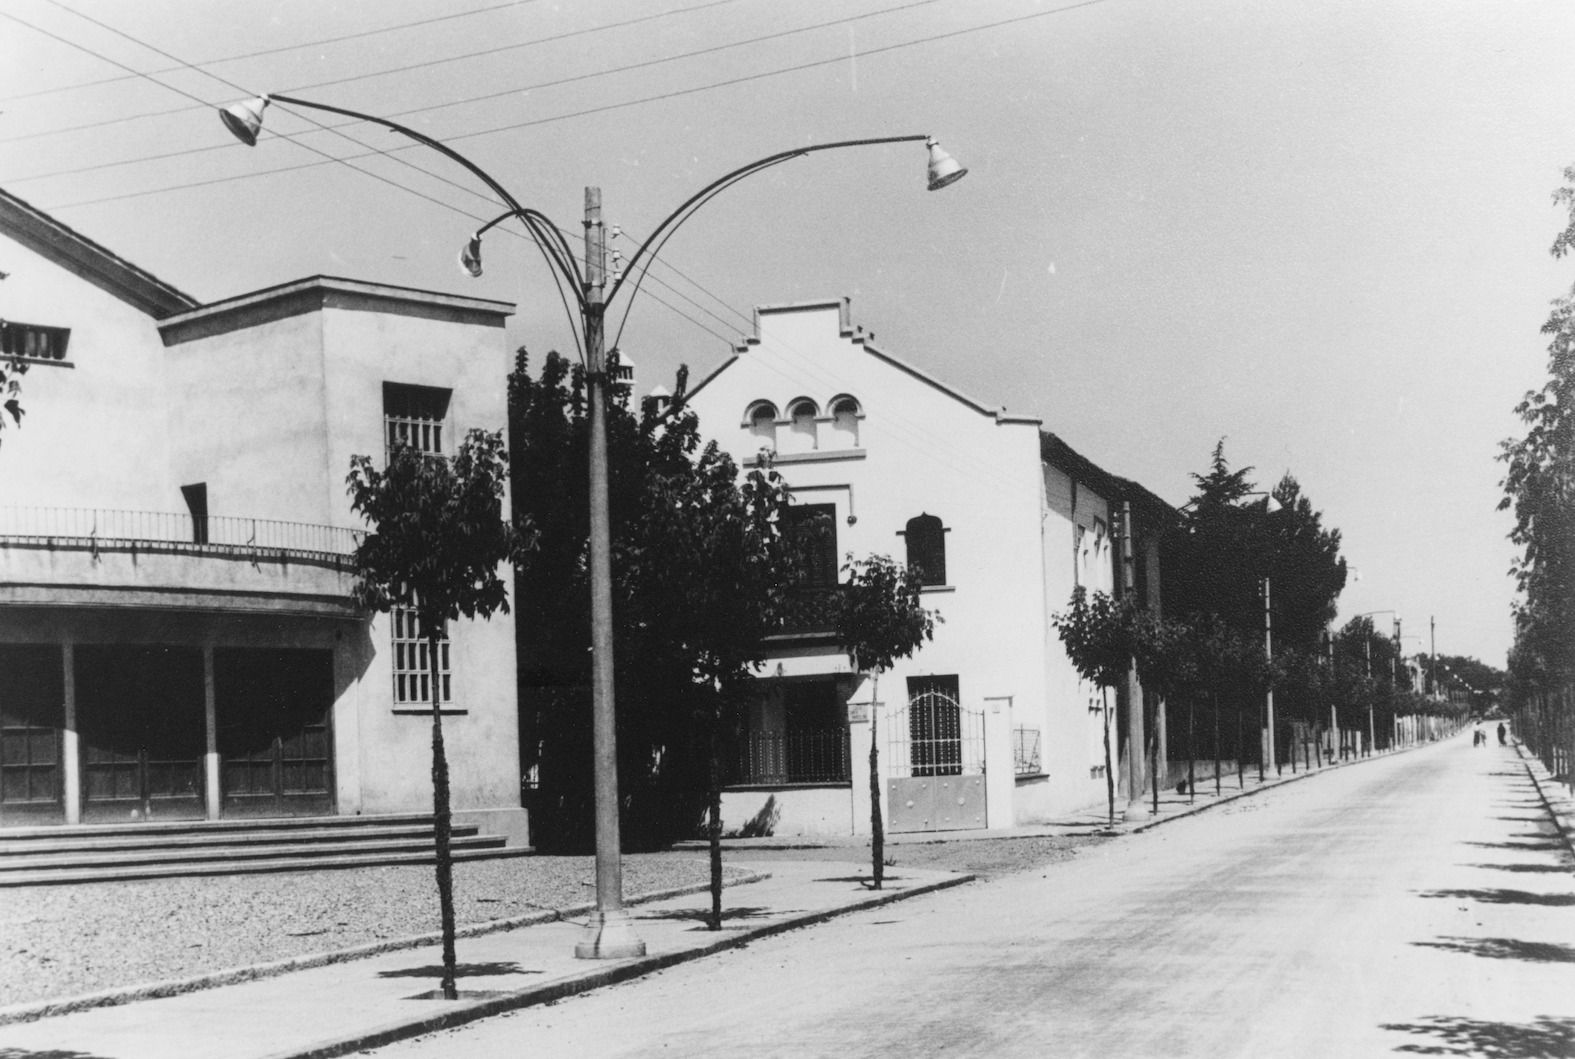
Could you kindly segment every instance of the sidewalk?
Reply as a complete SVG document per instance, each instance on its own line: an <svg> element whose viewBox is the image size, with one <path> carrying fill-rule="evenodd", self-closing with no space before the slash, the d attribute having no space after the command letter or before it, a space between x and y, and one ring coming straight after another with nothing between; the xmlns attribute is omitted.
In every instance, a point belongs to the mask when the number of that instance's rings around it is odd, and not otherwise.
<svg viewBox="0 0 1575 1059"><path fill-rule="evenodd" d="M1543 763L1516 738L1513 743L1515 749L1534 784L1566 847L1575 856L1575 798L1567 785L1556 780Z"/></svg>
<svg viewBox="0 0 1575 1059"><path fill-rule="evenodd" d="M440 947L428 944L237 983L231 973L189 983L192 991L0 1025L0 1056L70 1056L74 1059L161 1059L165 1057L222 1055L236 1059L302 1059L343 1055L526 1006L546 1003L744 944L753 939L971 881L972 875L904 867L898 860L880 892L867 889L868 866L808 860L773 860L755 865L756 880L724 890L724 930L705 930L709 892L693 893L632 905L629 910L649 954L641 959L585 962L572 955L584 923L577 915L458 940L460 1000L434 998L441 971ZM1134 804L1111 829L1099 808L1048 825L999 831L888 836L889 845L1046 836L1130 834L1326 770L1320 769L1258 780L1254 769L1238 789L1234 773L1223 780L1218 798L1211 777L1194 798L1162 790L1159 815ZM756 839L727 841L729 865L749 869L749 849L805 849L868 845L867 837L823 841Z"/></svg>

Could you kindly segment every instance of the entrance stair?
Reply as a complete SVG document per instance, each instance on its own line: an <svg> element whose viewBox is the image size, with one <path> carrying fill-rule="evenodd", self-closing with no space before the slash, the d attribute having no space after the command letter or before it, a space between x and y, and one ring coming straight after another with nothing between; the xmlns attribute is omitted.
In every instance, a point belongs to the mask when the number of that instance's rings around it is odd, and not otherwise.
<svg viewBox="0 0 1575 1059"><path fill-rule="evenodd" d="M318 870L387 865L434 864L434 819L429 815L297 818L0 828L0 887L104 882L116 880ZM454 824L451 848L455 862L528 855L529 847L509 847L504 837L481 834L477 825Z"/></svg>

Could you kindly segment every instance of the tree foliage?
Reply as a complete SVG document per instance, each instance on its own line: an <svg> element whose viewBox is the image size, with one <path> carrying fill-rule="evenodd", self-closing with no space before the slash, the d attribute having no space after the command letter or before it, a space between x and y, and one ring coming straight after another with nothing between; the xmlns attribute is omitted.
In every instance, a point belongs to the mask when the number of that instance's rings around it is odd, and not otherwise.
<svg viewBox="0 0 1575 1059"><path fill-rule="evenodd" d="M452 460L399 446L390 453L386 470L379 471L368 456L353 456L347 484L353 507L372 527L353 555L357 579L353 595L360 606L382 612L398 607L415 611L417 626L426 639L432 704L432 774L437 878L443 946L442 990L446 999L456 999L449 776L442 731L437 658L446 623L461 618L485 617L507 609L507 587L499 568L524 557L528 538L503 516L502 501L508 466L501 435L472 429Z"/></svg>
<svg viewBox="0 0 1575 1059"><path fill-rule="evenodd" d="M0 414L0 432L5 428L5 417L8 415L15 426L20 427L24 410L21 403L20 392L20 377L26 373L27 363L18 359L14 359L7 361L0 361L0 410L5 414Z"/></svg>
<svg viewBox="0 0 1575 1059"><path fill-rule="evenodd" d="M728 455L700 438L697 418L686 405L687 372L681 369L670 404L647 399L633 410L627 387L610 386L606 416L611 527L618 755L624 839L632 848L656 848L695 834L716 785L713 762L726 752L739 714L794 579L798 555L781 528L790 496L783 480L766 465L742 475ZM536 527L539 546L517 568L517 630L520 666L523 763L539 777L533 806L538 846L581 853L593 845L588 563L587 408L583 369L550 352L534 377L522 348L509 384L515 520Z"/></svg>
<svg viewBox="0 0 1575 1059"><path fill-rule="evenodd" d="M1515 605L1516 641L1513 662L1519 683L1550 688L1575 682L1575 572L1575 292L1574 288L1554 301L1541 331L1549 337L1547 379L1539 389L1528 391L1514 410L1526 428L1525 436L1503 441L1499 458L1506 464L1500 510L1512 510L1514 522L1509 538L1520 551L1510 571L1521 594ZM1556 237L1550 251L1555 258L1564 258L1575 246L1575 168L1564 170L1565 184L1554 192L1554 203L1568 213L1568 224Z"/></svg>

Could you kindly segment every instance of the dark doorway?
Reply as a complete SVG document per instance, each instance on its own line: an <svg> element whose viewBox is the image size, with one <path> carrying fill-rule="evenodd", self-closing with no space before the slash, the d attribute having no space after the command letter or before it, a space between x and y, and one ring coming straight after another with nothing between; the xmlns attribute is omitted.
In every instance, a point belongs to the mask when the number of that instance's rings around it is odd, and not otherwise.
<svg viewBox="0 0 1575 1059"><path fill-rule="evenodd" d="M299 649L219 649L214 652L217 747L220 758L222 814L228 816L326 815L334 811L330 716L334 697L332 651Z"/></svg>
<svg viewBox="0 0 1575 1059"><path fill-rule="evenodd" d="M195 647L78 645L75 650L76 697L82 757L83 822L132 822L137 820L199 818L205 815L203 756L206 742L202 653Z"/></svg>
<svg viewBox="0 0 1575 1059"><path fill-rule="evenodd" d="M60 823L64 820L62 745L64 706L62 648L54 644L0 645L0 823Z"/></svg>

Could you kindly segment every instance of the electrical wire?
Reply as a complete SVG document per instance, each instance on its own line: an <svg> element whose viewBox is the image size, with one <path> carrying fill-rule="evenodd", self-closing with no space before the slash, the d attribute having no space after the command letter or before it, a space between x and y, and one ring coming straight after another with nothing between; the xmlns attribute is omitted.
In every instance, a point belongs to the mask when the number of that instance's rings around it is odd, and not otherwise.
<svg viewBox="0 0 1575 1059"><path fill-rule="evenodd" d="M134 79L141 76L175 72L187 69L227 63L370 37L412 28L460 19L539 2L539 0L509 0L486 7L346 34L201 61L197 63L185 64L55 87L7 97L0 97L0 102L13 102Z"/></svg>

